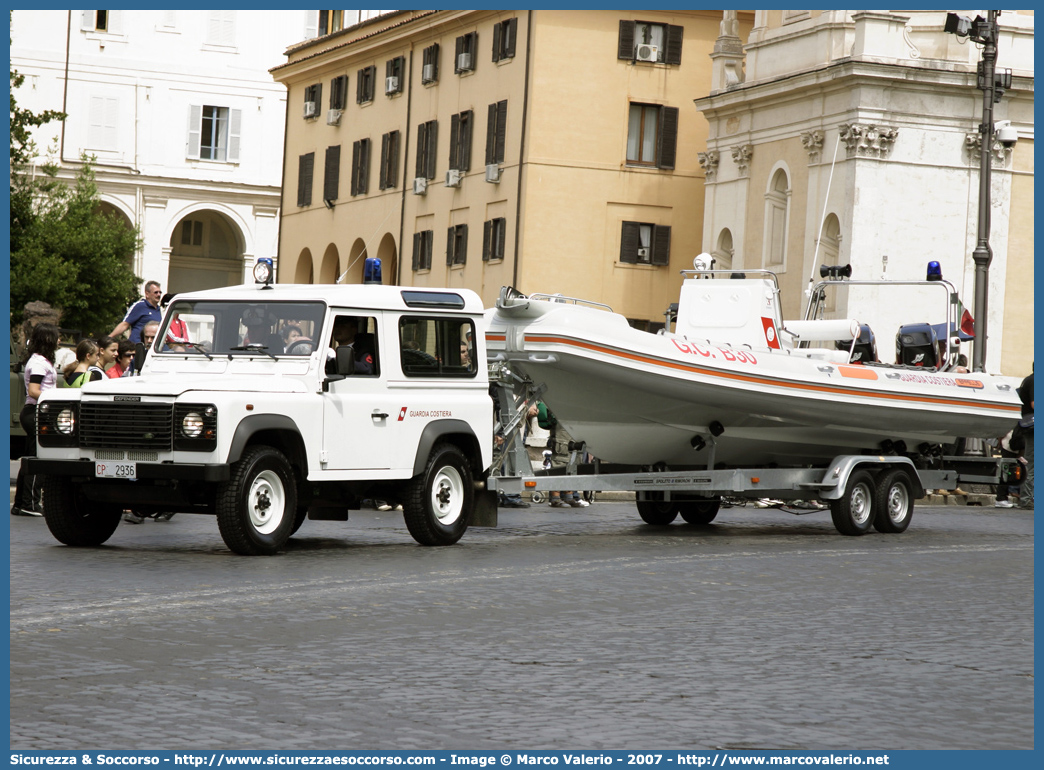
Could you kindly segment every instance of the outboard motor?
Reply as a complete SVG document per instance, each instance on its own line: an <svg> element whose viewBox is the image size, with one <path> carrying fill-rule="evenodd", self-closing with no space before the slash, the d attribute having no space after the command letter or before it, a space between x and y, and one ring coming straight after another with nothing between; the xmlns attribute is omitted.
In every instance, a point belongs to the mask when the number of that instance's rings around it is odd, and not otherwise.
<svg viewBox="0 0 1044 770"><path fill-rule="evenodd" d="M933 368L937 366L939 341L936 332L929 323L915 323L901 326L896 336L896 364Z"/></svg>
<svg viewBox="0 0 1044 770"><path fill-rule="evenodd" d="M878 361L875 335L867 324L860 324L859 329L859 335L854 344L850 341L844 340L836 340L835 345L838 350L851 350L850 363L869 363Z"/></svg>

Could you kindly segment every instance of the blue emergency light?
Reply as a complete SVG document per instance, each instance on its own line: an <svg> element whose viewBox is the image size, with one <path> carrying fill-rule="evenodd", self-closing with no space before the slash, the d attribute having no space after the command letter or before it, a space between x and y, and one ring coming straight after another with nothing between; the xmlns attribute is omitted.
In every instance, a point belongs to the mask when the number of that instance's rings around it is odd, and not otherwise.
<svg viewBox="0 0 1044 770"><path fill-rule="evenodd" d="M382 284L382 275L381 260L375 257L371 258L365 258L363 273L363 285L378 284Z"/></svg>
<svg viewBox="0 0 1044 770"><path fill-rule="evenodd" d="M943 280L943 277L940 262L932 260L928 263L927 270L926 280L931 281L939 281Z"/></svg>
<svg viewBox="0 0 1044 770"><path fill-rule="evenodd" d="M253 274L255 279L255 283L262 284L267 286L271 284L274 278L274 262L272 258L258 258L253 269Z"/></svg>

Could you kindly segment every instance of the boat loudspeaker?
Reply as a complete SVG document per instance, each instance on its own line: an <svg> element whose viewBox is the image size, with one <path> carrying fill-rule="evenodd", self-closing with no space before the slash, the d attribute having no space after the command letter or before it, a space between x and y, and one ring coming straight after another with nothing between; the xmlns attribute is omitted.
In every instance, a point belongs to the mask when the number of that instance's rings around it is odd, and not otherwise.
<svg viewBox="0 0 1044 770"><path fill-rule="evenodd" d="M820 274L822 278L830 278L836 280L843 278L850 278L852 274L852 268L850 264L842 266L830 265L821 265L820 270Z"/></svg>
<svg viewBox="0 0 1044 770"><path fill-rule="evenodd" d="M714 437L717 437L723 434L725 430L724 426L718 421L713 421L708 425L709 430Z"/></svg>
<svg viewBox="0 0 1044 770"><path fill-rule="evenodd" d="M703 449L706 445L705 440L699 435L695 435L690 442L691 445L695 451L699 451Z"/></svg>
<svg viewBox="0 0 1044 770"><path fill-rule="evenodd" d="M906 454L907 450L907 446L904 440L898 440L893 443L893 448L896 454L901 455Z"/></svg>

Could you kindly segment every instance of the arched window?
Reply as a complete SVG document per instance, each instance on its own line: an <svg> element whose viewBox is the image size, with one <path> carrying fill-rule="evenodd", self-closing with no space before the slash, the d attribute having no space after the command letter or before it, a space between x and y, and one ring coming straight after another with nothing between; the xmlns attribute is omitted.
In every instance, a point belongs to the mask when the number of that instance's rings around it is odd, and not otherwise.
<svg viewBox="0 0 1044 770"><path fill-rule="evenodd" d="M715 261L714 268L722 270L732 270L734 262L734 255L733 240L731 232L727 227L721 231L718 237L716 246L712 254Z"/></svg>
<svg viewBox="0 0 1044 770"><path fill-rule="evenodd" d="M777 170L773 176L766 196L765 211L764 264L768 267L785 267L789 212L790 188L786 171L782 168Z"/></svg>
<svg viewBox="0 0 1044 770"><path fill-rule="evenodd" d="M841 236L839 219L835 214L829 214L824 223L819 245L819 265L839 265ZM833 314L837 310L840 290L827 291L824 308L826 314ZM818 264L816 268L818 276Z"/></svg>

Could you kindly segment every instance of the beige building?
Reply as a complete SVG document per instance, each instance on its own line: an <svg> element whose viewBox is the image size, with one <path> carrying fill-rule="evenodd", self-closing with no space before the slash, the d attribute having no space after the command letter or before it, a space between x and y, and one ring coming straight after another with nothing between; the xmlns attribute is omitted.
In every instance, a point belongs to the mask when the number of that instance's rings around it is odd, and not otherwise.
<svg viewBox="0 0 1044 770"><path fill-rule="evenodd" d="M714 46L722 31L722 11L461 11L399 11L292 47L272 75L289 90L277 280L285 282L360 282L365 257L381 257L384 283L470 288L491 306L501 287L582 297L606 303L641 326L661 324L667 304L677 297L681 274L703 246L704 174L697 156L707 145L707 121L692 102L710 91ZM739 13L736 33L746 40L754 15Z"/></svg>
<svg viewBox="0 0 1044 770"><path fill-rule="evenodd" d="M786 318L801 317L808 280L822 263L852 264L854 279L924 279L927 261L936 259L970 310L974 295L973 251L976 247L982 98L975 81L981 46L943 31L945 11L801 11L757 11L751 32L724 27L717 45L711 93L695 101L710 123L707 147L700 157L707 175L702 247L733 268L768 268L779 273ZM1000 17L997 68L1011 70L1012 84L995 108L994 121L1009 120L1020 136L1015 146L992 145L991 249L986 369L1016 376L1028 375L1033 360L1034 196L1033 12L1004 11ZM930 316L929 297L913 294L897 295L852 287L835 307L836 315L874 321L880 359L893 361L895 333L901 323L942 321Z"/></svg>

